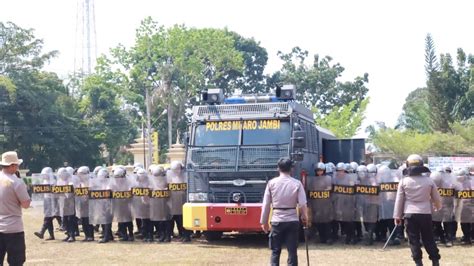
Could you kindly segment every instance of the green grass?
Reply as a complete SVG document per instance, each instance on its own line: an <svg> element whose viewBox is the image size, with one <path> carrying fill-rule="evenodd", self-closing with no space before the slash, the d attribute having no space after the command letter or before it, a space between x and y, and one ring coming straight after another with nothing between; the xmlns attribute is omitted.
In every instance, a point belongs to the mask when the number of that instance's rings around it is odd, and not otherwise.
<svg viewBox="0 0 474 266"><path fill-rule="evenodd" d="M27 265L48 265L52 264L65 265L152 265L268 265L270 256L266 236L227 236L220 241L211 244L202 239L195 239L189 244L174 242L166 244L146 244L139 241L122 243L117 241L105 244L75 242L77 243L65 243L59 240L65 236L62 232L55 232L57 240L49 242L39 239L32 234L41 227L43 217L41 207L24 210L24 218L27 248ZM413 265L407 244L397 247L388 247L386 251L381 251L382 243L369 247L361 245L351 246L340 244L328 246L309 244L310 265ZM451 248L441 247L442 265L474 265L474 246L467 247L457 245ZM306 256L304 242L298 249L299 265L306 265ZM283 250L281 260L281 265L286 265L287 252ZM424 251L425 264L430 265L428 257ZM81 235L77 240L83 240Z"/></svg>

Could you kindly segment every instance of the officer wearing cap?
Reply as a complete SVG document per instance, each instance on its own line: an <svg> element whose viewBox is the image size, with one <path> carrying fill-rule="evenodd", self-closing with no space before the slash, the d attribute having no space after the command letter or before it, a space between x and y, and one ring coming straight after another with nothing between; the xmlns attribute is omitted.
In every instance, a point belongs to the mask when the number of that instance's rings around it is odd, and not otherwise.
<svg viewBox="0 0 474 266"><path fill-rule="evenodd" d="M282 244L285 243L288 251L288 265L298 265L297 253L299 226L300 228L298 213L301 217L302 222L306 225L308 218L307 214L306 197L304 188L301 182L292 177L290 173L292 168L292 161L287 158L281 158L278 162L278 170L280 175L270 180L267 184L264 195L260 223L264 232L269 232L269 223L270 204L273 208L273 212L271 222L271 231L269 237L270 247L272 251L271 260L271 265L279 265ZM296 211L299 207L299 212Z"/></svg>
<svg viewBox="0 0 474 266"><path fill-rule="evenodd" d="M2 154L2 159L0 162L2 169L0 172L0 265L3 265L4 258L7 254L7 260L10 265L23 265L26 258L25 251L26 250L21 208L28 208L31 201L25 183L19 178L15 174L23 160L19 159L16 152L10 151Z"/></svg>
<svg viewBox="0 0 474 266"><path fill-rule="evenodd" d="M405 176L400 180L397 193L394 210L394 217L396 225L401 225L402 218L404 218L413 260L415 261L416 265L423 265L422 260L422 256L420 236L431 261L433 265L439 265L440 254L434 239L432 228L432 215L431 217L432 205L438 211L441 207L441 199L436 186L432 179L426 173L431 172L427 168L423 166L423 161L420 155L413 154L408 157L406 163L407 167Z"/></svg>

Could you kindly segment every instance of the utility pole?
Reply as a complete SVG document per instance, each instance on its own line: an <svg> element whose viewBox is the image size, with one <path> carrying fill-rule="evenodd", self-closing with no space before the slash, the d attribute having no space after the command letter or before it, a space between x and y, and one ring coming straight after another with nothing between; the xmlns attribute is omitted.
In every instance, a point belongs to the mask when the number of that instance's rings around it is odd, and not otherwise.
<svg viewBox="0 0 474 266"><path fill-rule="evenodd" d="M153 148L151 138L152 133L151 122L151 116L150 112L151 106L151 100L149 96L149 87L145 85L145 91L146 111L146 116L147 132L146 136L147 136L146 140L147 142L148 148L146 164L149 166L152 162L152 150Z"/></svg>

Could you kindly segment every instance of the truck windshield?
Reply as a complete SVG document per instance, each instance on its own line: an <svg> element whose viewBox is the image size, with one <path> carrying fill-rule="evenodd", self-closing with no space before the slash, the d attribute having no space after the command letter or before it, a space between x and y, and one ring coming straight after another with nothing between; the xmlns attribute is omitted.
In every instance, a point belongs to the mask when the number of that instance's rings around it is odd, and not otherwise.
<svg viewBox="0 0 474 266"><path fill-rule="evenodd" d="M210 122L196 126L194 146L229 146L242 144L243 145L260 145L283 144L288 144L290 141L290 125L288 121L272 120L247 120L243 121L232 121ZM239 136L240 131L242 131L242 140L240 143Z"/></svg>

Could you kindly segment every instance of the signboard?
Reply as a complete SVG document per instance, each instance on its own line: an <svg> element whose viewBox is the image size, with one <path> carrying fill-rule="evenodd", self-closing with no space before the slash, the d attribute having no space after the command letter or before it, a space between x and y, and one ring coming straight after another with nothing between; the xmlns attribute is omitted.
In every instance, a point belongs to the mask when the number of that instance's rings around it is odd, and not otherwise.
<svg viewBox="0 0 474 266"><path fill-rule="evenodd" d="M474 163L474 157L428 157L428 166L432 172L433 171L438 167L449 166L454 170L467 167L469 165L473 163Z"/></svg>
<svg viewBox="0 0 474 266"><path fill-rule="evenodd" d="M206 131L223 131L242 130L240 129L247 130L277 130L281 128L280 120L245 120L243 121L234 121L206 122Z"/></svg>

